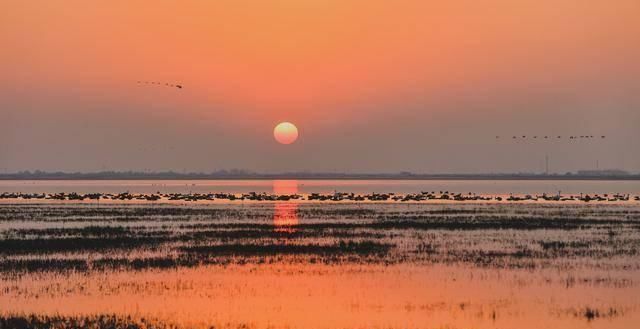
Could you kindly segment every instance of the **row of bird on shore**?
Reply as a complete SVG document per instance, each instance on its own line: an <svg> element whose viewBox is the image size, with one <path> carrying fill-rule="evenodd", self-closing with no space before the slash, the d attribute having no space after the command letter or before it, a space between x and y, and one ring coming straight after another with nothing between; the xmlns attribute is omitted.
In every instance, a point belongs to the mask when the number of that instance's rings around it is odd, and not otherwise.
<svg viewBox="0 0 640 329"><path fill-rule="evenodd" d="M578 201L589 202L594 201L598 202L609 201L640 201L640 196L632 196L628 194L595 194L565 195L558 194L526 195L491 196L472 193L463 194L446 191L436 191L404 194L384 193L361 194L337 192L325 194L321 193L313 193L305 195L297 194L273 194L252 192L243 194L221 193L161 193L141 194L125 192L121 193L89 193L85 194L75 193L15 193L7 192L0 194L0 199L45 200L67 200L74 201L93 200L98 201L102 200L125 201L129 200L150 201L190 201L188 202L222 200L237 201L247 200L254 201L281 201L304 200L321 202L326 201L394 201L398 202L439 200L448 201L521 201Z"/></svg>

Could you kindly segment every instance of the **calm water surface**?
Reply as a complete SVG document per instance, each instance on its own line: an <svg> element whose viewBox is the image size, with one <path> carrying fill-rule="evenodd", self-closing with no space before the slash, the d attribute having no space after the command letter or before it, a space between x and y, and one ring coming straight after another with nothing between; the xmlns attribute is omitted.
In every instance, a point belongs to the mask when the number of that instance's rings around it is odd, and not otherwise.
<svg viewBox="0 0 640 329"><path fill-rule="evenodd" d="M640 204L496 204L300 203L283 201L247 204L94 204L68 203L40 204L36 202L0 204L0 317L34 315L39 317L58 316L67 319L94 319L106 315L135 322L154 321L154 328L285 328L610 328L636 328L640 320ZM1 181L0 190L28 192L189 192L245 192L304 193L341 191L410 193L425 190L468 191L478 193L539 193L562 189L563 193L638 193L637 182L565 181L93 181Z"/></svg>
<svg viewBox="0 0 640 329"><path fill-rule="evenodd" d="M458 193L499 194L518 193L516 194L556 193L560 192L568 194L591 193L611 193L640 194L640 181L569 181L549 180L545 181L517 180L359 180L217 180L98 180L84 181L80 180L22 181L0 181L0 192L46 193L63 192L92 193L119 193L127 191L131 193L210 193L214 192L235 193L261 192L270 193L277 188L289 187L288 190L295 190L299 193L331 193L336 191L354 193L415 193L423 191L446 191Z"/></svg>

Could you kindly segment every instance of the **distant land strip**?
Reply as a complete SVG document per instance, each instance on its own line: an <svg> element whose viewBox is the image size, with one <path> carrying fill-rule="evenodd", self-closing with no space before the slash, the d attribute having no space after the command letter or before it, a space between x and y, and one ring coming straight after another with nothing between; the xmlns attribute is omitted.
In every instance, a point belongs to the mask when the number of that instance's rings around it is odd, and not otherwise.
<svg viewBox="0 0 640 329"><path fill-rule="evenodd" d="M516 173L497 173L475 174L454 173L436 174L424 174L407 172L393 173L333 173L295 172L273 173L258 173L242 170L223 170L209 173L182 173L170 171L160 172L113 171L91 172L63 172L25 171L13 173L0 173L0 180L232 180L270 180L289 179L312 180L640 180L640 175L619 170L587 171L570 172L562 174Z"/></svg>

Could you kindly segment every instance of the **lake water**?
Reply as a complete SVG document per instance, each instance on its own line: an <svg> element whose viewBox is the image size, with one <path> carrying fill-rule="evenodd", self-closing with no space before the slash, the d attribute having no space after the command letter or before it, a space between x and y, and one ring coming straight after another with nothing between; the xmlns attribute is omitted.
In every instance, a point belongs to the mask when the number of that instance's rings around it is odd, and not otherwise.
<svg viewBox="0 0 640 329"><path fill-rule="evenodd" d="M61 328L198 328L514 328L527 329L550 328L635 328L640 321L640 207L637 202L569 203L339 203L274 201L261 203L149 203L88 203L9 200L0 204L0 329L56 327ZM532 193L640 193L639 181L452 181L317 180L137 181L0 181L0 192L49 193L57 192L148 193L244 193L253 191L279 194L349 192L353 193L442 191L485 194Z"/></svg>
<svg viewBox="0 0 640 329"><path fill-rule="evenodd" d="M24 315L39 328L61 321L57 328L79 328L98 323L94 328L474 328L494 329L503 328L537 329L542 328L635 328L640 320L640 206L634 204L410 204L275 203L175 205L167 204L119 204L97 205L60 202L55 204L0 204L0 328L4 319L18 318L16 329ZM119 326L104 325L105 318L118 322Z"/></svg>
<svg viewBox="0 0 640 329"><path fill-rule="evenodd" d="M0 192L45 193L70 192L85 193L119 193L123 192L138 193L211 193L215 192L234 193L262 192L269 193L307 193L332 193L336 191L354 193L416 193L424 191L446 191L458 193L497 194L554 194L560 192L564 194L577 194L581 193L598 194L611 193L640 194L640 181L624 181L614 180L610 181L542 180L538 181L526 180L48 180L44 181L16 180L0 181Z"/></svg>

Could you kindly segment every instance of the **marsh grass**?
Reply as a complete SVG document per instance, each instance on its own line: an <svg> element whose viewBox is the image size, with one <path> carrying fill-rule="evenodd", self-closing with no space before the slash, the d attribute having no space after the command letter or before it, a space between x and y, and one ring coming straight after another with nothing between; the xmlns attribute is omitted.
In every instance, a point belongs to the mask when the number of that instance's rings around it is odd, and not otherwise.
<svg viewBox="0 0 640 329"><path fill-rule="evenodd" d="M479 267L502 268L586 267L639 268L638 256L640 248L640 212L632 206L555 205L457 205L377 204L359 205L349 204L331 205L315 204L301 205L295 210L296 224L276 227L273 222L273 206L265 204L222 206L128 205L23 205L0 205L0 275L38 271L94 271L108 269L131 269L189 267L211 264L220 264L310 260L327 263L336 262L423 263L468 264ZM154 256L139 256L154 251Z"/></svg>
<svg viewBox="0 0 640 329"><path fill-rule="evenodd" d="M598 308L596 307L587 306L582 308L569 310L568 313L572 314L575 318L581 318L585 319L589 322L599 319L611 319L623 315L623 312L617 308L611 306L609 307Z"/></svg>
<svg viewBox="0 0 640 329"><path fill-rule="evenodd" d="M0 316L0 329L43 329L47 328L56 329L85 329L89 328L94 329L180 329L185 327L146 318L140 317L123 316L111 314L105 314L86 316L65 316L57 315L51 316L30 314L32 315L12 315ZM238 326L234 328L243 328L242 324ZM216 326L212 326L209 328L216 328Z"/></svg>
<svg viewBox="0 0 640 329"><path fill-rule="evenodd" d="M393 245L371 241L341 241L330 245L310 244L299 245L295 244L230 244L207 246L192 246L180 248L183 252L200 255L208 255L215 256L220 255L243 256L285 255L346 255L350 254L365 255L383 255L389 252Z"/></svg>
<svg viewBox="0 0 640 329"><path fill-rule="evenodd" d="M425 301L431 293L419 295L413 301L395 305L404 318L422 312L433 312L456 319L472 318L478 321L491 321L496 327L503 317L527 315L528 307L542 307L543 314L556 315L582 325L605 324L635 311L632 297L619 304L606 296L637 290L636 276L640 269L640 213L637 207L619 206L520 204L516 205L318 204L298 205L290 215L297 220L280 225L274 219L274 205L190 206L162 205L38 205L0 205L0 280L4 285L0 294L17 301L80 296L99 299L109 294L162 296L221 296L246 302L246 296L294 277L292 286L323 279L331 270L337 281L319 287L334 287L358 272L356 283L372 274L374 288L391 278L393 290L413 279L409 295L427 285L436 292L441 285L447 289L495 284L497 290L507 281L509 293L496 299L491 296L473 299L462 290L462 298ZM0 329L29 328L123 328L138 329L191 328L182 321L177 325L147 318L99 313L105 309L96 308L93 315L70 313L59 315L0 313ZM603 300L577 300L556 305L532 304L528 295L518 296L509 291L531 292L530 288L544 290L544 298L578 294L585 290ZM389 289L381 299L367 299L371 291L358 290L366 299L356 301L360 312L379 312L378 304L388 306L386 296L396 294ZM418 269L414 277L405 273L407 269ZM250 327L243 323L221 327ZM27 303L14 309L28 311ZM451 272L437 273L436 268ZM389 270L384 276L374 276ZM310 291L315 286L303 286Z"/></svg>

